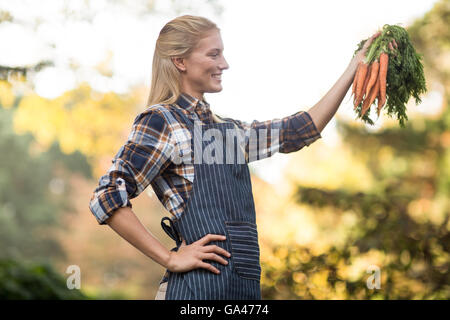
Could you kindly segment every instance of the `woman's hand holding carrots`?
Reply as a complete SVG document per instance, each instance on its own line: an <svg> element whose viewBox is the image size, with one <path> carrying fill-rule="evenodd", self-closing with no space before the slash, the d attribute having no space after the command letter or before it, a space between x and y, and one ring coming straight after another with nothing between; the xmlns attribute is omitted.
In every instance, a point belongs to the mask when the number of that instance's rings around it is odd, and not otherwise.
<svg viewBox="0 0 450 320"><path fill-rule="evenodd" d="M361 62L365 62L365 59L368 49L372 43L376 38L382 34L382 33L383 32L379 31L374 34L365 42L363 46L354 57L351 62L350 64L352 64L356 66L355 70L355 74L360 63ZM394 51L397 47L397 43L394 40L389 43L389 48Z"/></svg>
<svg viewBox="0 0 450 320"><path fill-rule="evenodd" d="M364 60L368 49L372 43L377 37L381 35L381 31L378 31L370 38L366 41L364 45L358 52L352 60L351 64L358 66L360 62L363 62Z"/></svg>

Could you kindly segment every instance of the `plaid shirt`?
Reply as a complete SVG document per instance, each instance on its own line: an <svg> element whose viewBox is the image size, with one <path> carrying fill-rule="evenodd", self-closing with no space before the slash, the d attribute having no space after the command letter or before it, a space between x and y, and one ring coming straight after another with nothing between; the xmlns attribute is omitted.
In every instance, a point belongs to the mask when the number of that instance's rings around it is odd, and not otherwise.
<svg viewBox="0 0 450 320"><path fill-rule="evenodd" d="M182 118L173 110L178 107L191 121L200 121L205 124L213 123L212 113L208 102L199 100L183 92L174 104L157 104L149 107L138 115L135 119L127 141L120 149L112 161L112 165L106 174L99 179L99 184L91 198L89 207L100 225L106 224L106 220L111 216L116 209L127 206L131 208L130 199L135 198L151 184L156 195L166 209L177 219L181 216L193 185L194 175L194 166L193 161L173 161L174 151L181 156L185 153L191 154L191 134ZM245 148L247 162L267 158L277 152L288 153L296 151L322 137L321 136L308 113L304 111L300 111L290 116L261 122L254 120L251 124L234 119L218 117L223 120L233 122L237 127L245 132L252 129L264 129L268 131L266 148L259 152L257 159L248 160L248 143ZM279 138L272 139L270 129L279 129Z"/></svg>

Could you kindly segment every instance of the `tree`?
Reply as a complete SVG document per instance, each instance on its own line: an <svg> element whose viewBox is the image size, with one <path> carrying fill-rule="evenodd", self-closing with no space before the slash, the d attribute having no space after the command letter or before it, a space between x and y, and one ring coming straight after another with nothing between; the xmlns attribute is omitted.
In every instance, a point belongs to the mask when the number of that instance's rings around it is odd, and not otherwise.
<svg viewBox="0 0 450 320"><path fill-rule="evenodd" d="M69 200L70 187L64 184L65 172L79 172L87 178L91 176L90 168L84 156L77 152L67 155L61 152L57 143L52 145L48 150L36 155L32 154L33 146L36 142L31 134L19 135L12 130L12 121L13 113L12 109L0 108L0 149L3 150L0 159L0 191L0 256L26 260L38 259L46 262L50 258L64 257L64 253L58 242L47 233L51 228L59 225L60 212L70 211L71 207Z"/></svg>
<svg viewBox="0 0 450 320"><path fill-rule="evenodd" d="M334 245L319 255L303 246L287 248L279 246L273 248L273 255L282 262L275 267L269 264L264 266L266 282L263 286L264 298L310 299L450 299L450 220L450 110L448 106L450 99L450 64L442 62L449 57L448 47L450 43L450 1L446 0L436 4L432 10L407 29L418 52L424 53L427 83L439 82L444 88L442 112L438 119L420 116L412 117L403 130L395 124L381 128L378 132L369 131L364 127L338 120L338 128L344 142L349 146L358 162L366 166L373 182L368 189L359 191L340 189L329 190L298 185L296 195L298 203L306 204L319 211L325 210L338 218L345 213L351 214L355 221L342 243ZM381 278L381 289L376 289L368 285L370 266L379 267Z"/></svg>

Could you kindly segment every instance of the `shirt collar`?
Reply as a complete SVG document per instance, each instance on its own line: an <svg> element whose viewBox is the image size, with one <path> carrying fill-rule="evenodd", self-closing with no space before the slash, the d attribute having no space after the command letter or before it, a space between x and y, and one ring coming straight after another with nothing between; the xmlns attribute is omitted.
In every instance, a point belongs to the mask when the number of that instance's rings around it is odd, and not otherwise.
<svg viewBox="0 0 450 320"><path fill-rule="evenodd" d="M184 92L182 92L179 96L176 102L176 104L192 113L195 110L199 109L204 112L210 110L210 105L203 97L203 100L200 100Z"/></svg>

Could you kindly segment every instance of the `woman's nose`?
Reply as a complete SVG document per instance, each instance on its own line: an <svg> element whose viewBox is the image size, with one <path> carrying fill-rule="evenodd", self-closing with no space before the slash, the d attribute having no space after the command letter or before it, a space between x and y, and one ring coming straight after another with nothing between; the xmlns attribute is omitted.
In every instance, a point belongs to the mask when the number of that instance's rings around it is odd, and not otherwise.
<svg viewBox="0 0 450 320"><path fill-rule="evenodd" d="M229 66L225 58L223 58L221 69L228 69L229 67Z"/></svg>

